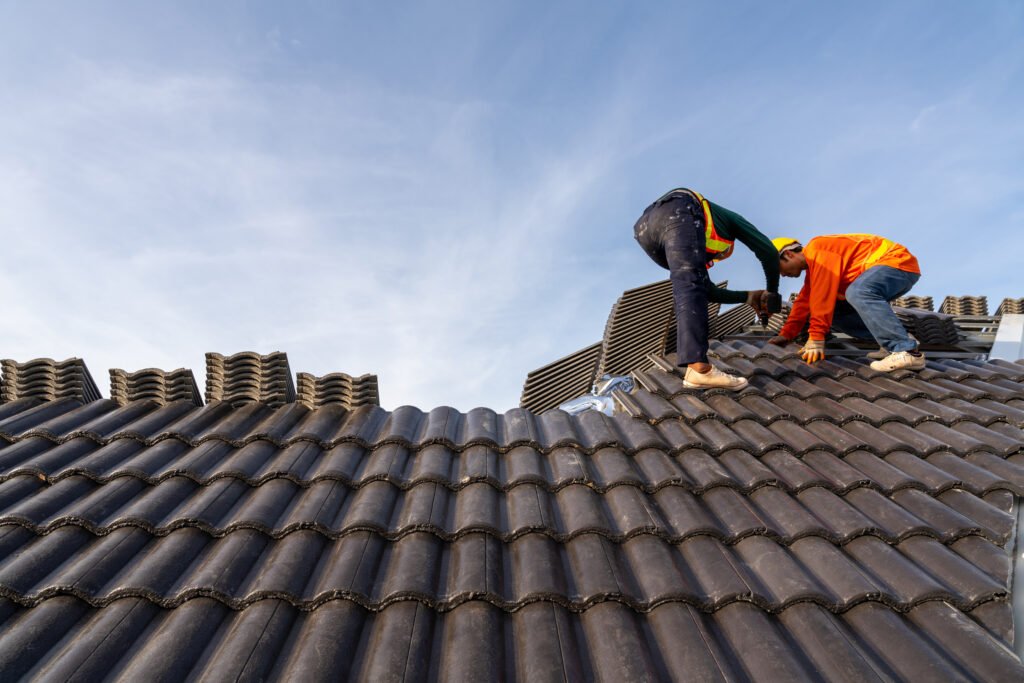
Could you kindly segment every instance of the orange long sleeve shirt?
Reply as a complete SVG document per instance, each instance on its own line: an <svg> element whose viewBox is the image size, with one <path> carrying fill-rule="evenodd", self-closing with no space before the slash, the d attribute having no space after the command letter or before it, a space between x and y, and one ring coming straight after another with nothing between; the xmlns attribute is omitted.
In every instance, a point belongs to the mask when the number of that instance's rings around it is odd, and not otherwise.
<svg viewBox="0 0 1024 683"><path fill-rule="evenodd" d="M795 338L810 318L809 339L824 340L831 327L836 301L845 298L845 293L850 284L868 268L882 265L917 274L921 273L917 260L904 246L881 237L867 234L842 234L812 238L803 248L808 266L803 286L780 333L784 337Z"/></svg>

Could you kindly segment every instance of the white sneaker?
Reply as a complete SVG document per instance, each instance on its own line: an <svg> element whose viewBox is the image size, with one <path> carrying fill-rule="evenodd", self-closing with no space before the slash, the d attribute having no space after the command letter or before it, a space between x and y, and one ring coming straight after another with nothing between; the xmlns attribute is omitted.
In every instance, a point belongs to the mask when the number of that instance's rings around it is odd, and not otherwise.
<svg viewBox="0 0 1024 683"><path fill-rule="evenodd" d="M684 387L690 389L706 389L717 388L735 391L745 388L748 384L748 379L728 374L713 366L708 373L700 373L688 367L684 376Z"/></svg>
<svg viewBox="0 0 1024 683"><path fill-rule="evenodd" d="M878 351L874 351L866 354L866 357L872 360L881 360L885 358L890 355L888 351L883 347L879 347Z"/></svg>
<svg viewBox="0 0 1024 683"><path fill-rule="evenodd" d="M874 370L884 372L891 372L899 369L920 370L925 368L926 362L923 354L915 356L908 352L904 351L890 354L883 359L872 362L869 366Z"/></svg>

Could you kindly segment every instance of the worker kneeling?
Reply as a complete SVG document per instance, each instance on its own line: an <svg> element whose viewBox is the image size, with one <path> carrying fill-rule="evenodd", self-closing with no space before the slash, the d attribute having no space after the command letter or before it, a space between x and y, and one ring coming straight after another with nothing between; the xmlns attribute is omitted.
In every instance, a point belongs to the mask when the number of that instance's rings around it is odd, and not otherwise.
<svg viewBox="0 0 1024 683"><path fill-rule="evenodd" d="M801 351L803 359L811 364L825 358L825 338L832 327L855 338L874 339L886 353L885 357L870 363L873 370L889 372L899 369L919 370L925 367L925 358L892 309L890 301L907 294L920 277L918 261L904 246L881 237L867 234L842 234L812 238L805 247L791 237L772 240L779 252L780 274L787 277L798 277L802 271L807 271L805 282L779 335L768 341L773 344L781 345L791 342L809 321L809 339Z"/></svg>

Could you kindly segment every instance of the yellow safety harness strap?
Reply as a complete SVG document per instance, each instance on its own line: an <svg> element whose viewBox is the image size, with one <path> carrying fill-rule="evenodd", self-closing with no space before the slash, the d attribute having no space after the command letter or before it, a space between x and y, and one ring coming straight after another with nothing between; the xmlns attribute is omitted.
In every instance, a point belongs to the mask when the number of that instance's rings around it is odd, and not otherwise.
<svg viewBox="0 0 1024 683"><path fill-rule="evenodd" d="M713 219L708 201L701 194L694 190L690 190L700 203L704 212L705 222L705 233L706 247L707 251L715 253L728 254L731 250L733 246L733 241L727 241L719 239L714 227Z"/></svg>

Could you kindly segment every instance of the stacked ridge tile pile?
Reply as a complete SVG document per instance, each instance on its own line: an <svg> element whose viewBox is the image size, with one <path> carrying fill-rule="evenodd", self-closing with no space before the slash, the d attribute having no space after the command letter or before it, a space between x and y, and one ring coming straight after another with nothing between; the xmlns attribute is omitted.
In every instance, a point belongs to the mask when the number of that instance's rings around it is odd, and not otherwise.
<svg viewBox="0 0 1024 683"><path fill-rule="evenodd" d="M132 373L119 369L110 369L110 381L111 399L122 405L137 400L151 400L163 405L183 400L189 401L195 405L202 405L202 400L192 371L184 368L169 372L154 368L149 368Z"/></svg>
<svg viewBox="0 0 1024 683"><path fill-rule="evenodd" d="M0 680L186 680L821 680L1022 680L1024 669L1014 652L1010 583L1015 497L1024 493L1024 363L931 359L923 372L874 373L862 360L835 358L807 367L790 347L765 346L763 337L711 342L714 362L751 377L742 393L686 391L670 357L655 355L632 373L641 388L615 395L623 410L618 414L435 409L324 406L287 402L265 385L236 394L227 371L209 404L7 395L0 404Z"/></svg>
<svg viewBox="0 0 1024 683"><path fill-rule="evenodd" d="M943 301L939 309L940 313L959 316L988 316L988 311L987 298L984 296L947 296Z"/></svg>
<svg viewBox="0 0 1024 683"><path fill-rule="evenodd" d="M996 312L996 315L1007 315L1011 314L1018 315L1024 314L1024 298L1019 298L1015 299L1009 298L1005 298L1000 304Z"/></svg>
<svg viewBox="0 0 1024 683"><path fill-rule="evenodd" d="M928 311L934 311L934 305L933 296L924 296L908 295L910 296L901 297L893 301L892 305L896 307Z"/></svg>
<svg viewBox="0 0 1024 683"><path fill-rule="evenodd" d="M320 376L300 372L297 376L297 401L313 409L327 405L337 405L347 409L357 408L366 405L380 405L377 375L365 375L354 377L345 373L336 373Z"/></svg>
<svg viewBox="0 0 1024 683"><path fill-rule="evenodd" d="M263 355L253 352L242 352L230 356L214 353L206 353L206 402L222 401L235 404L257 402L275 406L294 401L296 396L292 376L286 354L279 352Z"/></svg>
<svg viewBox="0 0 1024 683"><path fill-rule="evenodd" d="M924 346L954 346L959 342L961 334L953 315L912 308L902 308L894 307L895 312L906 330Z"/></svg>
<svg viewBox="0 0 1024 683"><path fill-rule="evenodd" d="M74 358L59 362L46 358L42 358L23 363L8 359L0 361L0 369L2 376L0 383L0 400L7 402L25 398L33 398L50 401L68 398L86 402L98 399L100 395L92 376L81 359Z"/></svg>

